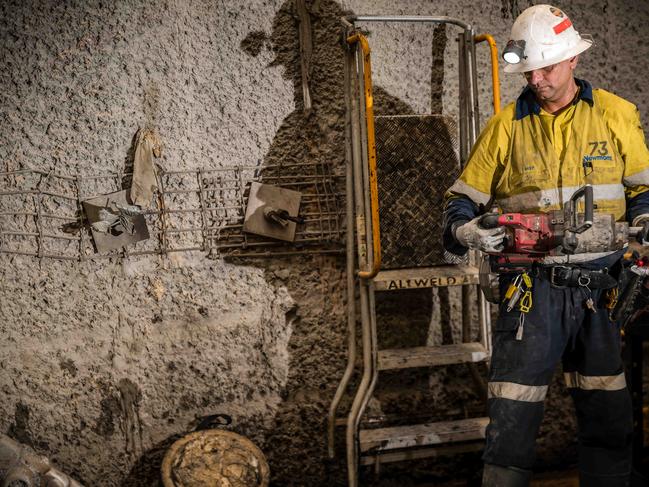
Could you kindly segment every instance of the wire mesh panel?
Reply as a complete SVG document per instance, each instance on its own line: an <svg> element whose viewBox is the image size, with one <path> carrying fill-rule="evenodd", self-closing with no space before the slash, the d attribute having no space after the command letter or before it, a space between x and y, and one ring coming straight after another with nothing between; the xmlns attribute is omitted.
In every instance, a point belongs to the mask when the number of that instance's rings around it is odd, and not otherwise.
<svg viewBox="0 0 649 487"><path fill-rule="evenodd" d="M339 188L343 182L341 178L332 174L330 168L320 163L302 163L298 164L274 165L253 168L239 167L231 169L204 171L203 187L207 220L207 239L211 242L212 248L220 253L233 254L248 254L258 252L267 252L269 247L282 247L284 251L289 251L291 247L298 251L324 245L320 250L340 249L344 238L344 230L341 225L344 218L344 195ZM294 243L289 247L284 243L263 237L242 232L247 199L252 181L259 182L298 191L302 194L299 215L304 219L304 223L298 225Z"/></svg>
<svg viewBox="0 0 649 487"><path fill-rule="evenodd" d="M130 174L113 173L83 176L65 176L34 170L25 170L0 173L0 252L75 260L188 251L205 251L214 255L271 256L279 253L318 253L341 252L344 236L344 194L338 189L343 181L323 164L302 163L285 165L160 172L158 176L158 191L149 208L144 211L150 238L113 252L96 253L83 211L82 201L121 191ZM305 221L298 226L294 243L288 243L242 232L250 186L253 180L302 192L300 215Z"/></svg>
<svg viewBox="0 0 649 487"><path fill-rule="evenodd" d="M50 173L22 170L13 172L0 173L0 250L10 253L43 257L59 257L65 259L78 259L81 240L78 234L79 206L75 179Z"/></svg>
<svg viewBox="0 0 649 487"><path fill-rule="evenodd" d="M443 195L459 175L458 141L455 120L439 115L377 116L375 122L382 257L382 268L387 269L432 266L445 264L441 239L442 231Z"/></svg>

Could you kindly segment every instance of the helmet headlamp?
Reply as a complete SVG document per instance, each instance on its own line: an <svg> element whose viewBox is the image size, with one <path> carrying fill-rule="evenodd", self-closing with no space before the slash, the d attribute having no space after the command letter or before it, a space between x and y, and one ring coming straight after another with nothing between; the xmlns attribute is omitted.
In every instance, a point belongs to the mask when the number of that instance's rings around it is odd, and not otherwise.
<svg viewBox="0 0 649 487"><path fill-rule="evenodd" d="M524 56L526 41L524 40L515 40L511 39L508 42L503 52L502 56L505 61L509 64L517 64L521 62L521 60L526 58L525 54Z"/></svg>

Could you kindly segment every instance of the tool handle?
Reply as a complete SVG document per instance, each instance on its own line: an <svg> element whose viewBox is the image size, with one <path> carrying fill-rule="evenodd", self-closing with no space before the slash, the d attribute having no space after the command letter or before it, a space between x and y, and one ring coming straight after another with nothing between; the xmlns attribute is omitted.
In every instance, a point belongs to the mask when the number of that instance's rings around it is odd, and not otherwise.
<svg viewBox="0 0 649 487"><path fill-rule="evenodd" d="M500 223L499 219L500 215L496 213L489 213L484 215L479 219L478 224L481 228L490 229L498 227Z"/></svg>
<svg viewBox="0 0 649 487"><path fill-rule="evenodd" d="M565 228L563 233L562 244L563 252L567 254L573 254L576 250L578 246L578 241L577 234L580 234L592 227L594 215L593 187L589 183L575 191L568 203L564 211L565 219ZM584 198L584 220L580 225L578 219L577 205L580 198Z"/></svg>
<svg viewBox="0 0 649 487"><path fill-rule="evenodd" d="M582 233L593 225L594 215L594 202L593 189L592 185L587 184L576 191L569 200L570 222L571 227L568 230L575 233ZM581 226L578 222L577 201L583 197L584 199L584 220Z"/></svg>
<svg viewBox="0 0 649 487"><path fill-rule="evenodd" d="M588 228L593 225L594 219L594 191L592 185L587 185L584 187L585 201L585 213L584 224L589 224Z"/></svg>

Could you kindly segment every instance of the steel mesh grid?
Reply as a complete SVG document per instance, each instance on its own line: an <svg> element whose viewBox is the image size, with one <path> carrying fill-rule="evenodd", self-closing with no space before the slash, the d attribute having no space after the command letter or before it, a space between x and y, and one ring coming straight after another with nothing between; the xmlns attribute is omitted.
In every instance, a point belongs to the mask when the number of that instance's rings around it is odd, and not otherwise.
<svg viewBox="0 0 649 487"><path fill-rule="evenodd" d="M231 169L223 169L203 172L206 176L202 181L206 207L207 227L208 231L206 238L218 252L231 251L238 253L261 247L287 247L284 243L260 236L244 233L242 230L246 204L249 194L250 182L254 181L295 190L302 193L300 213L305 222L297 227L294 246L301 248L316 245L340 246L343 242L344 232L341 223L344 216L344 194L335 190L339 183L326 166L318 163L303 163L257 167L238 167Z"/></svg>
<svg viewBox="0 0 649 487"><path fill-rule="evenodd" d="M158 191L151 206L145 213L150 238L115 252L95 253L89 228L85 224L82 201L121 190L132 174L112 173L84 176L67 176L35 170L23 170L0 173L0 253L4 253L74 260L81 260L176 252L202 251L214 256L271 256L281 254L322 253L341 253L344 236L344 193L338 190L341 181L326 164L303 163L260 167L242 166L227 168L178 171L158 171ZM294 243L279 242L270 238L243 233L242 228L250 185L254 181L290 188L302 192L301 214L306 222L298 226Z"/></svg>

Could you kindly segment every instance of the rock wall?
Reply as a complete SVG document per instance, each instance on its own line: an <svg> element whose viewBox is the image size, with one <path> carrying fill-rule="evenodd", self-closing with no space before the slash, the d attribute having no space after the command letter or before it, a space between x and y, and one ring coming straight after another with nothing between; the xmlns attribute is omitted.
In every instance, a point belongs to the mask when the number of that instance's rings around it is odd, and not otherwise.
<svg viewBox="0 0 649 487"><path fill-rule="evenodd" d="M197 253L77 262L0 254L0 391L0 430L51 458L59 467L88 486L156 485L161 457L172 441L212 414L232 417L229 428L255 439L269 458L274 486L345 484L343 454L332 465L326 461L325 414L345 364L345 315L344 258L322 255L249 261L213 260ZM292 1L256 0L247 2L192 0L55 2L55 1L0 2L0 170L13 171L29 167L70 175L125 170L134 133L141 127L156 128L164 142L162 165L166 170L273 164L282 161L329 160L342 169L344 162L344 111L339 19L345 12L446 15L472 22L478 32L490 32L503 47L512 20L530 1L370 1L309 0L314 33L311 83L313 110L308 118L303 113L297 20ZM457 116L457 53L454 28L368 25L373 53L377 113L441 112ZM649 105L645 86L633 74L643 71L648 59L639 40L649 9L642 1L561 1L580 30L593 34L597 46L582 57L580 75L637 103L646 123ZM417 392L398 400L403 379L389 377L371 408L374 414L390 414L432 403L440 417L468 402L479 409L480 403L463 368L409 378ZM440 300L449 302L451 319L457 324L460 314L457 289L449 297L428 291L383 299L379 305L396 327L383 328L389 342L405 345L439 341ZM574 460L574 422L566 411L572 407L561 388L552 390L540 449L543 461L558 463ZM384 480L408 478L444 479L474 476L480 460L476 457L421 463L385 474ZM482 122L492 113L488 53L483 44L478 65ZM502 101L512 101L524 84L522 77L502 77ZM419 310L410 322L396 311L406 306Z"/></svg>

